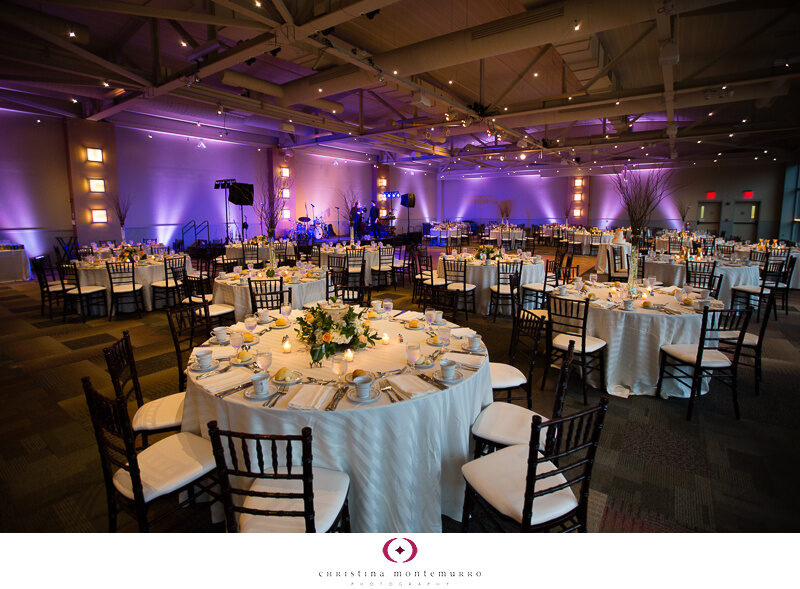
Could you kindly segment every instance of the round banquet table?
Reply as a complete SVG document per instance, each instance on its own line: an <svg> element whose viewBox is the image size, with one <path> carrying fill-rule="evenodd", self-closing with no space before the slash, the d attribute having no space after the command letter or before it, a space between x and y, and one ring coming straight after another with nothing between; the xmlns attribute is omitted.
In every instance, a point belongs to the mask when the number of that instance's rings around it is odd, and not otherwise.
<svg viewBox="0 0 800 589"><path fill-rule="evenodd" d="M790 289L800 289L800 268L796 267L791 278L789 285ZM748 258L753 247L749 246L747 247L735 247L735 255L745 260ZM800 249L794 249L790 251L789 255L794 258L800 258Z"/></svg>
<svg viewBox="0 0 800 589"><path fill-rule="evenodd" d="M25 249L6 249L0 250L0 282L6 282L26 280L30 279L31 275L30 266Z"/></svg>
<svg viewBox="0 0 800 589"><path fill-rule="evenodd" d="M608 257L607 250L613 247L623 247L623 267L627 268L627 256L630 255L631 249L631 243L619 244L612 244L610 241L605 243L600 244L596 261L596 271L601 274L606 274L609 272L608 263Z"/></svg>
<svg viewBox="0 0 800 589"><path fill-rule="evenodd" d="M605 382L601 384L599 370L588 377L592 386L606 390L609 394L625 397L632 395L655 395L658 381L660 349L662 345L695 343L699 341L703 315L696 313L696 307L687 308L679 305L671 293L675 288L656 288L649 300L658 305L664 304L674 315L655 309L643 309L641 300L636 300L632 311L604 308L610 304L607 298L610 288L599 282L597 287L589 287L589 292L594 292L598 299L590 304L587 321L587 334L604 340L607 344L605 350ZM672 379L663 381L662 396L677 397L689 397L689 389ZM568 287L566 296L570 298L585 298L575 290ZM691 293L692 298L700 297L697 293ZM703 393L708 389L705 383Z"/></svg>
<svg viewBox="0 0 800 589"><path fill-rule="evenodd" d="M372 284L371 271L372 266L378 266L379 260L379 250L369 247L364 248L365 272L364 280L366 285ZM328 259L330 255L337 255L346 256L345 250L338 251L334 248L321 248L320 253L320 263L323 268L328 268Z"/></svg>
<svg viewBox="0 0 800 589"><path fill-rule="evenodd" d="M466 282L476 285L475 304L477 314L489 315L491 296L490 286L497 284L497 264L492 262L488 265L482 262L474 261L468 261L466 268ZM541 261L535 262L531 259L522 266L520 284L543 282L545 275L545 264ZM444 279L444 259L455 259L442 254L439 258L437 269L437 276ZM510 309L507 305L504 312L509 313Z"/></svg>
<svg viewBox="0 0 800 589"><path fill-rule="evenodd" d="M313 466L343 471L350 476L349 502L352 531L390 533L441 532L441 514L461 520L464 488L461 466L470 459L470 428L480 411L492 401L488 358L477 371L461 370L465 378L454 386L409 400L392 403L382 394L375 403L356 405L344 397L335 411L289 409L287 405L300 386L292 386L274 408L265 408L261 401L249 400L239 391L220 399L202 385L212 379L198 380L190 370L184 406L182 430L208 437L207 423L216 419L221 429L270 434L297 434L305 425L313 428ZM396 334L402 333L406 342L421 342L424 355L436 350L425 344L425 331L409 331L396 321L379 320L372 323L376 332L389 334L392 343L357 352L348 369L391 370L405 365L404 344L397 343ZM271 373L283 367L299 370L305 375L323 379L334 379L330 359L324 360L322 368L309 368L309 353L302 350L292 328L264 333L255 348L271 349L273 356ZM281 338L288 333L295 351L289 354L279 353ZM245 368L233 368L228 374L239 371L243 383L253 374ZM452 347L460 346L460 340L454 340ZM433 369L420 372L431 374Z"/></svg>
<svg viewBox="0 0 800 589"><path fill-rule="evenodd" d="M144 260L134 265L134 278L136 283L143 285L143 298L146 311L153 311L152 290L151 284L165 279L164 265L163 261L155 262ZM79 262L75 262L81 285L98 285L106 288L107 305L111 303L111 294L109 280L105 262L100 262L95 265ZM120 306L123 312L130 312L136 310L133 301L127 300ZM187 254L185 257L187 273L193 271L190 258Z"/></svg>
<svg viewBox="0 0 800 589"><path fill-rule="evenodd" d="M589 255L591 248L591 240L592 234L585 231L575 231L575 241L582 241L582 248L581 253L584 255ZM599 234L600 236L600 243L610 243L615 235L609 232L604 232Z"/></svg>
<svg viewBox="0 0 800 589"><path fill-rule="evenodd" d="M740 263L718 260L713 274L723 276L719 297L726 307L730 307L732 296L731 291L732 287L745 284L760 284L758 265L747 266ZM678 263L671 261L664 261L646 260L644 277L654 276L665 285L683 286L686 279L685 263Z"/></svg>
<svg viewBox="0 0 800 589"><path fill-rule="evenodd" d="M432 245L435 239L438 245L445 245L448 238L455 238L460 237L462 233L467 234L467 229L451 228L450 229L444 228L440 229L436 228L432 228L429 233Z"/></svg>
<svg viewBox="0 0 800 589"><path fill-rule="evenodd" d="M225 257L231 259L242 259L242 245L240 244L230 244L225 247ZM258 245L257 253L259 261L266 261L269 257L269 245ZM293 256L295 251L294 243L291 242L287 242L287 256Z"/></svg>
<svg viewBox="0 0 800 589"><path fill-rule="evenodd" d="M235 310L235 319L242 322L246 314L252 313L249 284L240 284L239 280L225 280L218 277L214 282L213 293L213 303L233 305ZM327 299L325 273L322 273L321 278L292 277L292 283L287 283L284 277L284 288L292 291L292 309L301 309L305 304Z"/></svg>
<svg viewBox="0 0 800 589"><path fill-rule="evenodd" d="M520 229L491 229L489 235L491 240L496 240L499 247L501 244L503 234L510 235L512 240L517 241L521 241L524 236L524 231Z"/></svg>

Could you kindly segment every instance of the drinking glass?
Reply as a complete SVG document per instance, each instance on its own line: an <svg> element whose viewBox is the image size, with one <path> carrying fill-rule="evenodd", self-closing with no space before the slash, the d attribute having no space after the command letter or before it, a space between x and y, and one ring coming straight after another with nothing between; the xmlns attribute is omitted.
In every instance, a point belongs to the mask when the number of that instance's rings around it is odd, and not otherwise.
<svg viewBox="0 0 800 589"><path fill-rule="evenodd" d="M655 287L657 280L656 276L648 276L647 279L648 284L651 288Z"/></svg>
<svg viewBox="0 0 800 589"><path fill-rule="evenodd" d="M337 380L341 382L343 375L347 373L348 364L347 360L343 357L334 357L332 360L332 368L333 372L337 375Z"/></svg>
<svg viewBox="0 0 800 589"><path fill-rule="evenodd" d="M421 349L419 344L415 344L409 343L406 347L406 356L409 363L411 367L411 372L416 375L416 363L421 356Z"/></svg>
<svg viewBox="0 0 800 589"><path fill-rule="evenodd" d="M386 298L388 299L384 299L383 304L384 311L388 313L389 312L393 310L393 301L394 300Z"/></svg>
<svg viewBox="0 0 800 589"><path fill-rule="evenodd" d="M597 283L598 275L597 273L590 273L589 278L591 283L595 284Z"/></svg>
<svg viewBox="0 0 800 589"><path fill-rule="evenodd" d="M247 263L247 266L248 270L252 271L254 267L254 264L252 263Z"/></svg>
<svg viewBox="0 0 800 589"><path fill-rule="evenodd" d="M285 305L281 305L280 311L283 316L288 320L291 314L292 309L291 305L287 304L283 304Z"/></svg>
<svg viewBox="0 0 800 589"><path fill-rule="evenodd" d="M244 335L242 332L236 332L230 333L230 344L234 349L234 355L238 353L239 348L243 345L243 341Z"/></svg>
<svg viewBox="0 0 800 589"><path fill-rule="evenodd" d="M260 351L255 355L256 363L260 369L264 372L271 366L272 360L272 355L270 351Z"/></svg>
<svg viewBox="0 0 800 589"><path fill-rule="evenodd" d="M255 329L258 322L258 317L254 314L249 314L245 316L244 321L245 328L252 333Z"/></svg>
<svg viewBox="0 0 800 589"><path fill-rule="evenodd" d="M448 344L451 336L451 328L446 326L438 327L438 335L441 341L446 345Z"/></svg>
<svg viewBox="0 0 800 589"><path fill-rule="evenodd" d="M435 309L431 308L426 308L424 312L425 318L427 322L431 325L435 322L435 315L436 317Z"/></svg>

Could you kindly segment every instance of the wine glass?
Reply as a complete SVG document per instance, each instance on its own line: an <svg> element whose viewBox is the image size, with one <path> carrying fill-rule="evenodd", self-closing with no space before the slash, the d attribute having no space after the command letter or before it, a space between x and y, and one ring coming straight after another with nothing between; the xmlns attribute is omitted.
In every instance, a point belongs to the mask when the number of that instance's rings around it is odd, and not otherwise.
<svg viewBox="0 0 800 589"><path fill-rule="evenodd" d="M343 375L347 373L348 361L343 357L334 357L332 360L332 368L333 372L337 375L337 381L341 382Z"/></svg>
<svg viewBox="0 0 800 589"><path fill-rule="evenodd" d="M421 355L421 349L419 344L409 343L406 347L406 356L410 366L412 374L416 374L416 362L420 359Z"/></svg>
<svg viewBox="0 0 800 589"><path fill-rule="evenodd" d="M271 366L272 360L272 355L270 351L259 351L256 355L255 359L258 366L264 373Z"/></svg>
<svg viewBox="0 0 800 589"><path fill-rule="evenodd" d="M292 308L290 304L283 304L285 305L281 305L280 311L282 316L284 316L287 320L288 321L291 314Z"/></svg>
<svg viewBox="0 0 800 589"><path fill-rule="evenodd" d="M254 264L252 263L247 263L247 266L248 270L252 271L254 268Z"/></svg>
<svg viewBox="0 0 800 589"><path fill-rule="evenodd" d="M248 332L254 332L258 322L258 317L254 314L247 314L244 319L244 325Z"/></svg>
<svg viewBox="0 0 800 589"><path fill-rule="evenodd" d="M244 336L243 332L235 331L230 333L230 344L234 349L234 357L238 353L239 347L240 349L244 342Z"/></svg>

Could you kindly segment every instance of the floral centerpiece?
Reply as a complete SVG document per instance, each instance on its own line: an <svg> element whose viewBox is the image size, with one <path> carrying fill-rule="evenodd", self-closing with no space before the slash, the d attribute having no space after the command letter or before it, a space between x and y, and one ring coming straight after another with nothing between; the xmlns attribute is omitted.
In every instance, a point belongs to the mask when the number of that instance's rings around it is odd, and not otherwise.
<svg viewBox="0 0 800 589"><path fill-rule="evenodd" d="M250 245L256 245L263 246L268 245L269 241L269 237L265 235L257 235L248 240L247 243Z"/></svg>
<svg viewBox="0 0 800 589"><path fill-rule="evenodd" d="M135 248L124 248L118 255L118 259L123 262L134 263L134 256L138 255L140 260L143 260L147 258L147 254L141 249Z"/></svg>
<svg viewBox="0 0 800 589"><path fill-rule="evenodd" d="M491 260L502 258L502 254L495 246L489 245L481 245L475 249L474 256L476 259L480 259Z"/></svg>
<svg viewBox="0 0 800 589"><path fill-rule="evenodd" d="M592 234L600 234L603 232L597 227L592 227L589 229L589 233Z"/></svg>
<svg viewBox="0 0 800 589"><path fill-rule="evenodd" d="M375 344L378 338L377 332L371 331L371 323L362 317L365 311L356 312L353 307L338 304L333 299L330 304L313 308L297 320L299 326L298 339L307 344L310 348L312 364L318 364L321 360L347 348L354 349L360 349Z"/></svg>

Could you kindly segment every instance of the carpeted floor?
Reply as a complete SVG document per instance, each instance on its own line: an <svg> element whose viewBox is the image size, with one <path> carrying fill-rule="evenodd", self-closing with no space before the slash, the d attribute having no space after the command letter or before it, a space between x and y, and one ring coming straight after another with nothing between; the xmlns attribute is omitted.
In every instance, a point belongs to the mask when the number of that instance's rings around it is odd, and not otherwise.
<svg viewBox="0 0 800 589"><path fill-rule="evenodd" d="M715 387L701 400L693 422L685 422L686 401L636 397L625 399L612 397L592 482L589 530L611 532L722 531L798 531L800 520L794 497L800 433L797 418L800 413L800 312L800 295L792 294L790 314L770 324L764 355L764 379L760 397L754 396L751 369L742 369L740 382L741 422L734 418L728 389ZM0 531L74 532L107 530L106 507L100 463L79 380L87 374L102 391L111 391L101 348L130 330L145 395L151 398L175 392L177 383L174 353L164 313L156 312L109 322L104 318L63 322L40 316L37 284L31 282L0 285L0 469ZM481 333L494 361L507 361L511 321L470 316L469 325ZM210 525L206 510L200 507L179 512L156 526L161 531L221 530L221 525ZM572 379L565 412L583 409L578 378ZM534 409L548 415L552 402L552 390L540 391L535 384ZM394 298L397 308L409 308L411 290L403 288L379 293ZM575 258L584 274L594 266L593 258ZM137 528L128 517L121 516L121 530L133 531ZM458 531L458 523L444 518L444 531ZM525 355L518 355L517 366L525 370ZM589 402L597 402L601 393L592 390Z"/></svg>

